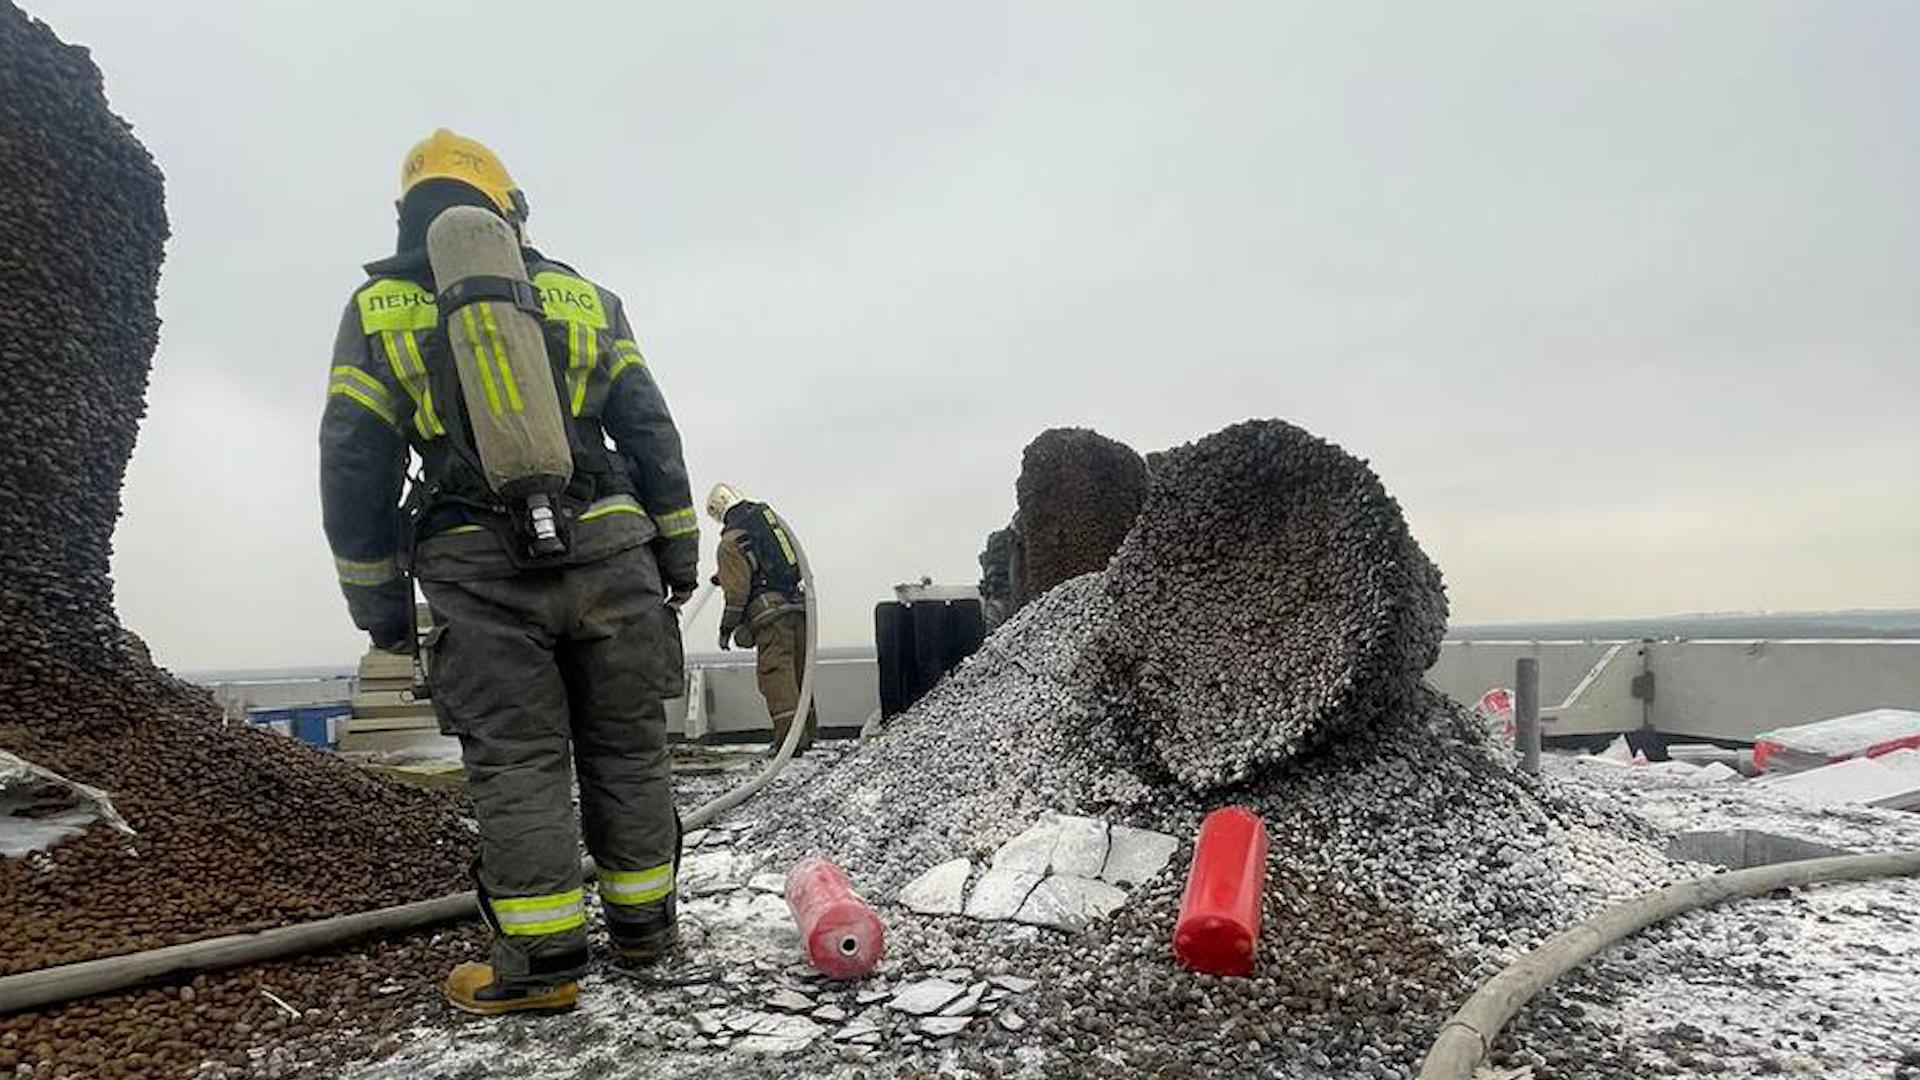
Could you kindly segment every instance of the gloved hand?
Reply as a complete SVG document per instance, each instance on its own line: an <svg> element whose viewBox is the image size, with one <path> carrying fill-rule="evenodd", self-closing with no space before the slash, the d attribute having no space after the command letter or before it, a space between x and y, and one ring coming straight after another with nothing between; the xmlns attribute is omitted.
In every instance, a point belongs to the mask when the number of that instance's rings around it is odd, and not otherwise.
<svg viewBox="0 0 1920 1080"><path fill-rule="evenodd" d="M717 572L710 576L709 582L712 586L719 587L721 583L720 576Z"/></svg>
<svg viewBox="0 0 1920 1080"><path fill-rule="evenodd" d="M666 605L678 612L691 597L693 593L692 588L674 588L666 599Z"/></svg>
<svg viewBox="0 0 1920 1080"><path fill-rule="evenodd" d="M651 543L663 583L670 592L692 592L698 583L698 533L689 533L672 538L656 538Z"/></svg>
<svg viewBox="0 0 1920 1080"><path fill-rule="evenodd" d="M730 628L722 627L719 633L718 640L718 646L720 650L727 651L731 649L732 645L731 639L732 633Z"/></svg>

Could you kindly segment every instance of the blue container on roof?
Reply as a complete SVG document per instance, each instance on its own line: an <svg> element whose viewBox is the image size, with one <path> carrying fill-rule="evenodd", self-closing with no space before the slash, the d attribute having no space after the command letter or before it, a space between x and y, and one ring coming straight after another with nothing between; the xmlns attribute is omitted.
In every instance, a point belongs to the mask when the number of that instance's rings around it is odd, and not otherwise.
<svg viewBox="0 0 1920 1080"><path fill-rule="evenodd" d="M339 724L350 715L350 706L345 702L328 704L272 708L253 708L247 710L248 722L254 725L270 727L283 734L288 734L310 745L321 748L331 748L337 742Z"/></svg>

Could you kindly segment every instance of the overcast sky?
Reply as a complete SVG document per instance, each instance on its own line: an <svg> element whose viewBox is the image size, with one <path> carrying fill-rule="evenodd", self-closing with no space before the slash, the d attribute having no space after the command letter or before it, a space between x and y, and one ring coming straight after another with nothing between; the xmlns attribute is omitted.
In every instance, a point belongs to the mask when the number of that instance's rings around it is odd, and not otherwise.
<svg viewBox="0 0 1920 1080"><path fill-rule="evenodd" d="M164 662L183 668L349 662L361 647L337 593L317 514L315 433L336 319L366 260L390 251L398 159L439 124L490 142L530 194L535 242L621 294L683 430L697 495L722 478L782 508L814 555L829 644L868 641L872 604L901 579L975 580L982 536L1009 518L1020 448L1046 426L1086 424L1148 452L1256 415L1289 418L1371 460L1446 576L1456 621L1920 604L1920 102L1909 65L1920 52L1920 4L1861 3L1021 4L239 3L26 2L64 37L92 48L112 99L165 170L172 230L161 298L165 327L116 547L120 610Z"/></svg>

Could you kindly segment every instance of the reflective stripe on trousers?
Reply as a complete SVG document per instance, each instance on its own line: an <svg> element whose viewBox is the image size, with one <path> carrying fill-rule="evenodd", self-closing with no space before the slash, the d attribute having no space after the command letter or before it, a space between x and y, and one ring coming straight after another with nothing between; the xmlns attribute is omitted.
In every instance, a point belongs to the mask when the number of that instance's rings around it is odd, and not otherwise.
<svg viewBox="0 0 1920 1080"><path fill-rule="evenodd" d="M655 903L668 897L674 889L674 868L671 862L650 868L630 871L598 867L599 893L603 903L615 905L641 905Z"/></svg>
<svg viewBox="0 0 1920 1080"><path fill-rule="evenodd" d="M585 925L585 913L582 890L576 888L565 892L529 897L499 898L490 896L487 901L502 933L513 936L533 936L560 933Z"/></svg>

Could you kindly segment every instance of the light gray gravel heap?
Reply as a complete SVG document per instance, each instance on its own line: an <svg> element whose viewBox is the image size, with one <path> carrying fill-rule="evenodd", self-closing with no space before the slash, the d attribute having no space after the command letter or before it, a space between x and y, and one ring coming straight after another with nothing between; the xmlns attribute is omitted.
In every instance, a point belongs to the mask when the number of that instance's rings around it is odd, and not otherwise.
<svg viewBox="0 0 1920 1080"><path fill-rule="evenodd" d="M1145 506L1104 576L1112 614L1087 653L1088 720L1096 751L1118 751L1199 791L1238 782L1324 738L1340 736L1384 713L1404 709L1437 654L1448 612L1439 574L1408 532L1398 506L1366 464L1320 438L1283 421L1247 421L1167 453L1155 470Z"/></svg>
<svg viewBox="0 0 1920 1080"><path fill-rule="evenodd" d="M1577 797L1516 771L1467 711L1418 685L1398 686L1417 665L1439 594L1398 588L1430 573L1363 467L1294 429L1256 423L1165 456L1158 476L1225 499L1236 483L1203 474L1208 460L1234 478L1268 474L1240 460L1251 446L1321 464L1332 480L1296 463L1310 498L1277 492L1278 511L1236 522L1224 509L1207 518L1248 541L1253 520L1265 520L1281 539L1187 545L1191 567L1134 579L1152 588L1180 586L1190 625L1143 617L1147 602L1098 573L1061 584L1015 614L979 651L883 733L838 758L818 752L747 807L752 826L722 820L733 862L713 882L783 868L816 851L837 860L888 922L888 957L868 984L831 984L792 970L798 947L790 927L764 930L779 899L744 886L689 903L707 930L687 959L725 971L708 991L651 992L603 1003L596 984L574 1028L599 1041L566 1057L583 1066L610 1050L638 1076L1258 1076L1305 1080L1410 1078L1440 1024L1476 981L1604 903L1703 869L1664 859L1659 834L1607 797ZM950 859L989 869L997 850L1052 812L1106 820L1109 848L1145 828L1178 838L1167 867L1132 890L1113 914L1078 933L916 912L894 901L903 885ZM1215 979L1180 968L1169 947L1194 833L1205 812L1229 802L1253 808L1272 833L1258 967L1248 979ZM1633 987L1616 973L1531 1009L1503 1060L1535 1065L1535 1080L1614 1080L1682 1059L1643 1053L1601 1001ZM1149 680L1157 707L1198 711L1157 728L1180 754L1100 754L1084 732L1116 719L1097 710L1130 697L1087 693L1090 671L1109 691L1112 669L1086 661L1114 647L1122 619L1156 637L1131 655L1165 658L1184 648L1220 668L1260 668L1207 683L1160 673ZM1204 710L1264 683L1277 680L1279 699L1327 706L1306 729L1251 710L1243 716L1257 752L1215 757L1189 739L1219 718ZM1244 635L1235 614L1251 579L1327 600L1324 613L1257 607L1275 628L1309 638L1380 618L1304 666L1271 662L1296 639ZM757 1036L772 989L785 985L851 1018L783 1057L744 1057L738 1043ZM1275 585L1260 559L1296 566L1313 551L1327 556L1325 581ZM702 1010L755 1013L744 1034L702 1034L689 1018ZM1340 537L1400 560L1402 577L1348 561ZM1053 858L1006 856L1001 871L1026 877L1023 905ZM474 1059L532 1066L537 1057L475 1038ZM1192 523L1192 502L1152 499L1137 528L1155 530L1155 506ZM1239 783L1199 795L1188 782L1245 768ZM454 1077L458 1072L419 1072L417 1058L383 1077ZM1353 669L1323 695L1322 675L1343 658ZM1391 692L1359 685L1360 672L1397 683ZM1180 557L1157 539L1137 550Z"/></svg>
<svg viewBox="0 0 1920 1080"><path fill-rule="evenodd" d="M1147 507L1110 571L1068 581L1022 609L971 658L885 733L809 784L762 803L741 843L783 865L817 849L839 861L869 896L887 897L931 866L963 857L988 870L973 882L970 904L1002 886L1001 909L1028 904L1055 845L1002 848L1052 811L1106 819L1111 837L1139 827L1190 839L1206 811L1227 801L1253 806L1273 832L1262 966L1250 980L1213 980L1180 970L1168 948L1188 851L1095 927L1075 937L888 910L891 955L929 974L942 964L996 961L1040 981L1016 1034L1000 1024L988 1033L1093 1074L1189 1068L1237 1076L1283 1066L1299 1076L1407 1076L1446 1013L1477 977L1610 898L1666 881L1678 873L1627 815L1574 804L1516 772L1463 710L1417 684L1445 618L1438 580L1369 471L1339 450L1284 424L1249 423L1167 455ZM1086 736L1101 726L1134 739L1126 746ZM1232 775L1241 782L1213 796L1193 792Z"/></svg>

